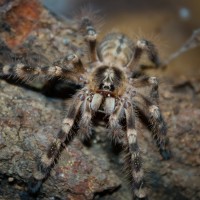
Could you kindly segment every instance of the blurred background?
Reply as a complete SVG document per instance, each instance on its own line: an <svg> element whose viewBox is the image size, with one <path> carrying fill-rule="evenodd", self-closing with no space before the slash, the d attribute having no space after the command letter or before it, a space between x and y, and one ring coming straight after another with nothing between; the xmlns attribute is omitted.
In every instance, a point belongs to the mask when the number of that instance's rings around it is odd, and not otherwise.
<svg viewBox="0 0 200 200"><path fill-rule="evenodd" d="M85 0L41 0L44 5L53 12L57 14L68 18L72 18L74 14L81 8L89 5L96 10L100 10L104 17L104 24L103 28L100 32L100 38L108 32L115 30L119 30L125 33L135 40L142 37L153 41L157 45L160 55L163 60L167 59L171 54L178 50L191 35L195 29L200 28L200 0L142 0L119 0L115 1L111 0L95 0L91 1ZM178 76L200 77L200 46L183 54L171 62L168 68L163 72L155 71L152 73L159 73L159 75L167 75L175 77Z"/></svg>

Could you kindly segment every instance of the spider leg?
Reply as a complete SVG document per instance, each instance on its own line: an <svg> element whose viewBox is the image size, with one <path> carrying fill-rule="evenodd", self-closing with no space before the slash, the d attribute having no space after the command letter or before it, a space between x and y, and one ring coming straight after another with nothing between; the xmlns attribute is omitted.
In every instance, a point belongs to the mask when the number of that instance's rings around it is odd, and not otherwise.
<svg viewBox="0 0 200 200"><path fill-rule="evenodd" d="M151 99L148 99L142 95L137 94L139 95L136 96L140 99L135 101L137 107L142 113L151 125L150 129L151 129L152 134L153 138L156 142L156 144L162 157L166 160L170 159L171 155L171 153L168 146L169 146L169 141L167 135L167 127L161 112L159 106L151 101ZM143 102L141 103L138 102Z"/></svg>
<svg viewBox="0 0 200 200"><path fill-rule="evenodd" d="M38 189L39 190L42 183L45 179L49 173L58 156L61 149L61 145L65 143L66 139L70 139L72 135L70 131L73 125L76 118L78 111L79 113L80 108L83 103L85 99L85 98L84 94L79 93L74 101L73 105L72 105L67 113L65 118L63 119L62 128L60 132L58 133L57 137L52 143L49 147L47 153L42 156L39 164L38 167L34 173L34 178L33 183L30 184L29 191L32 194L37 193Z"/></svg>
<svg viewBox="0 0 200 200"><path fill-rule="evenodd" d="M90 19L91 18L86 16L81 19L81 29L83 32L85 36L85 38L88 44L91 58L90 57L91 61L91 62L95 62L98 61L96 53L97 36L97 32L94 26L93 21Z"/></svg>
<svg viewBox="0 0 200 200"><path fill-rule="evenodd" d="M130 65L131 69L132 68L138 65L140 59L143 53L146 52L150 61L152 61L155 65L157 68L160 64L160 61L157 50L154 44L151 42L147 40L143 39L139 40L138 40L136 44L132 63Z"/></svg>
<svg viewBox="0 0 200 200"><path fill-rule="evenodd" d="M139 85L132 83L134 86L141 87L147 86L150 87L150 95L149 93L150 98L149 100L145 97L142 94L141 96L138 92L139 99L140 98L139 102L143 102L143 105L139 107L142 111L144 107L146 111L148 116L147 118L149 121L151 125L151 129L153 138L156 142L157 146L162 157L166 160L170 159L171 153L168 146L169 142L168 138L167 137L167 127L159 107L159 97L158 84L158 80L154 77L145 77L137 80L140 85Z"/></svg>
<svg viewBox="0 0 200 200"><path fill-rule="evenodd" d="M159 104L159 98L158 85L158 81L156 77L153 77L143 76L139 78L131 78L130 81L131 85L137 88L147 87L151 87L150 92L150 98L153 103L157 105Z"/></svg>
<svg viewBox="0 0 200 200"><path fill-rule="evenodd" d="M129 106L125 108L126 123L127 131L126 129L128 148L125 150L127 150L129 155L128 156L130 160L131 166L130 165L132 180L133 184L133 188L135 196L134 198L135 200L144 199L146 200L147 198L147 191L146 184L144 178L144 173L142 167L142 159L140 154L140 150L137 141L137 133L135 127L135 117L133 107L131 104Z"/></svg>
<svg viewBox="0 0 200 200"><path fill-rule="evenodd" d="M60 77L64 79L68 79L77 83L79 83L80 82L79 77L77 79L77 73L79 74L84 72L84 69L81 61L78 57L77 55L73 54L68 56L67 56L58 62L53 63L53 65L47 66L40 66L42 67L27 65L29 64L20 63L16 63L8 65L1 65L0 68L0 76L11 75L15 75L20 78L24 80L30 79L38 77L43 77L49 79L55 78L56 77Z"/></svg>

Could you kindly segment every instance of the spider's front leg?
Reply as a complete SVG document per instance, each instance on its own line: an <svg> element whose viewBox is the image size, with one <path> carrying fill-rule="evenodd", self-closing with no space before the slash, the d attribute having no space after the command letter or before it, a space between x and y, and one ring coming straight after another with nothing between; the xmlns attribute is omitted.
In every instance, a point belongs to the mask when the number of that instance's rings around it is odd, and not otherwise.
<svg viewBox="0 0 200 200"><path fill-rule="evenodd" d="M58 133L57 137L49 147L47 153L42 156L37 168L35 172L34 173L34 178L29 186L29 192L30 194L34 194L38 192L42 183L48 175L60 152L62 144L64 144L65 143L67 139L69 139L73 136L71 131L70 131L73 125L77 115L79 113L80 109L84 102L86 98L85 94L83 92L79 92L75 98L75 99L72 105L69 109L66 116L63 120L62 127L61 131Z"/></svg>
<svg viewBox="0 0 200 200"><path fill-rule="evenodd" d="M142 159L140 154L140 150L137 141L137 133L135 125L135 116L132 104L130 103L129 103L125 106L126 126L126 138L128 147L127 147L129 162L131 164L130 168L131 170L131 174L133 186L134 195L134 200L146 200L148 199L147 195L147 191L146 184L144 178L144 173L142 167Z"/></svg>
<svg viewBox="0 0 200 200"><path fill-rule="evenodd" d="M77 79L77 73L81 74L85 72L85 70L81 61L77 55L75 54L71 54L48 66L39 66L41 67L36 66L32 66L28 64L20 63L15 63L7 65L0 65L0 76L7 76L11 75L16 76L23 80L27 80L39 77L43 77L47 79L55 78L56 77L60 77L64 79L68 79L75 82L79 83L80 80Z"/></svg>

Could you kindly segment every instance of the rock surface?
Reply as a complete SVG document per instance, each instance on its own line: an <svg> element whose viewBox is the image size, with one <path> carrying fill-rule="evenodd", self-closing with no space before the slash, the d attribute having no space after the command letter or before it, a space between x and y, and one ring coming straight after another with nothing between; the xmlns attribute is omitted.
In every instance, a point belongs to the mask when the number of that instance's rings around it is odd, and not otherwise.
<svg viewBox="0 0 200 200"><path fill-rule="evenodd" d="M0 124L1 128L0 135L0 172L2 176L2 182L5 176L13 187L17 187L18 192L14 193L10 193L2 183L1 187L0 199L13 199L10 197L14 197L19 200L20 190L23 191L25 187L18 188L21 183L24 187L31 176L37 161L38 157L46 151L48 146L56 135L60 127L62 106L60 101L48 99L41 95L15 86L10 85L1 80L0 85L0 108L1 112L0 119ZM81 199L93 199L95 193L100 193L108 190L113 190L119 186L120 182L118 178L110 168L109 163L105 155L95 153L86 148L79 140L75 139L72 143L65 148L62 152L59 160L51 172L50 176L44 184L41 193L41 197L49 198L58 197L65 199Z"/></svg>

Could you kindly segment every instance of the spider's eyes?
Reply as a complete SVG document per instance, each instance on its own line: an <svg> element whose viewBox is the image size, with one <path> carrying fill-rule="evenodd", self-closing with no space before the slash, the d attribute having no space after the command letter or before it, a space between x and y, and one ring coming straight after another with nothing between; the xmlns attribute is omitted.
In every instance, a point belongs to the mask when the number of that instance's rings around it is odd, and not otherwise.
<svg viewBox="0 0 200 200"><path fill-rule="evenodd" d="M113 84L103 84L103 82L100 86L100 89L108 91L114 91L115 88Z"/></svg>

